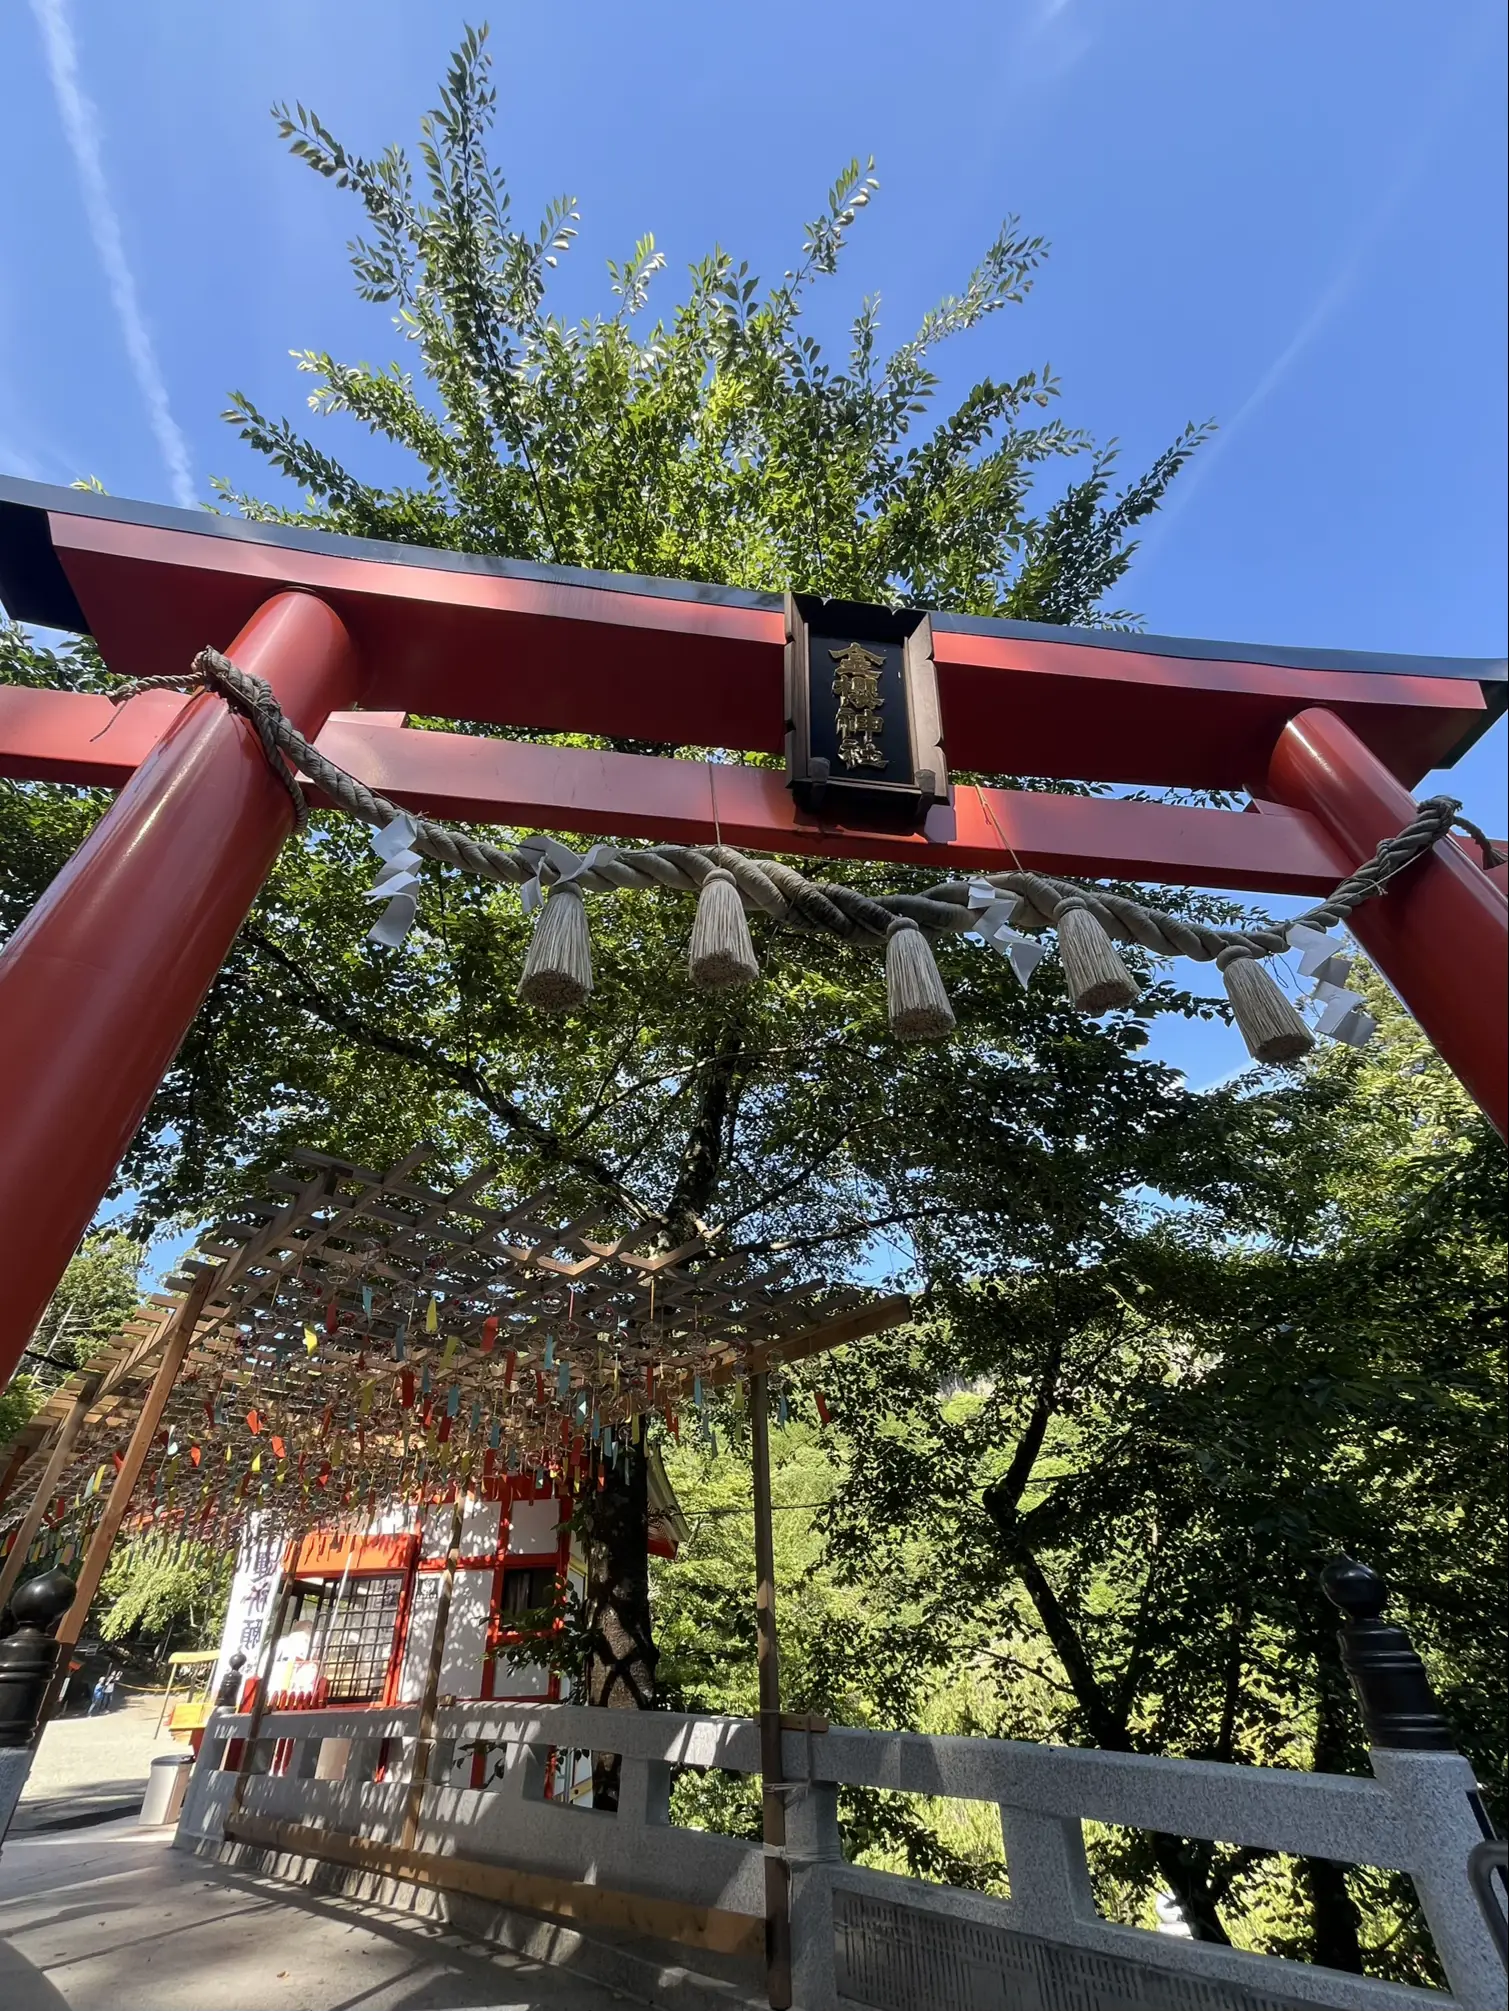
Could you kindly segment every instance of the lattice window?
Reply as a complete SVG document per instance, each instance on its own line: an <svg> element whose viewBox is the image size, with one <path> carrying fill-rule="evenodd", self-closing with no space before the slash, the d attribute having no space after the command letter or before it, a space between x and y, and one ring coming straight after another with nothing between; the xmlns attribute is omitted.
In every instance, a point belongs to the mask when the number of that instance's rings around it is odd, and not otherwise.
<svg viewBox="0 0 1509 2011"><path fill-rule="evenodd" d="M380 1699L393 1649L404 1575L398 1573L349 1579L343 1588L337 1584L300 1587L294 1597L290 1625L310 1628L310 1657L319 1670L318 1699L324 1703L361 1703Z"/></svg>

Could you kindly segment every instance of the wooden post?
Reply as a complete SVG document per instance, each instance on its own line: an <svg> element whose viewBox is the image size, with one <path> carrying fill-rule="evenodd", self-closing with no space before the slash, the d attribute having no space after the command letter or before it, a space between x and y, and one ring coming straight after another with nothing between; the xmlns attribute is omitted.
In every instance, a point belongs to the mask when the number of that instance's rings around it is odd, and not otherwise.
<svg viewBox="0 0 1509 2011"><path fill-rule="evenodd" d="M1502 1137L1509 1137L1509 1068L1506 1064L1505 1023L1509 1013L1509 904L1486 870L1448 837L1404 871L1382 897L1364 902L1349 919L1347 926ZM1310 707L1291 718L1276 742L1266 781L1267 792L1285 806L1310 812L1341 847L1350 864L1360 864L1414 819L1417 806L1407 790L1343 719L1323 707Z"/></svg>
<svg viewBox="0 0 1509 2011"><path fill-rule="evenodd" d="M416 1845L422 1801L432 1754L439 1685L450 1608L459 1561L467 1493L465 1472L458 1475L448 1550L439 1597L414 1752L400 1848L411 1851Z"/></svg>
<svg viewBox="0 0 1509 2011"><path fill-rule="evenodd" d="M23 1444L14 1450L0 1478L0 1506L8 1499L16 1480L34 1448Z"/></svg>
<svg viewBox="0 0 1509 2011"><path fill-rule="evenodd" d="M79 1639L136 1484L158 1430L164 1409L193 1339L199 1316L220 1271L210 1267L199 1273L170 1322L159 1364L100 1520L92 1536L78 1576L75 1600L56 1631L60 1650L58 1666L39 1721L39 1730L50 1718L67 1675L70 1652Z"/></svg>
<svg viewBox="0 0 1509 2011"><path fill-rule="evenodd" d="M792 2002L792 1956L789 1902L790 1872L784 1853L786 1841L778 1637L776 1626L767 1377L763 1369L749 1375L754 1525L755 1534L757 1649L766 1912L767 1995L772 2011L787 2011Z"/></svg>
<svg viewBox="0 0 1509 2011"><path fill-rule="evenodd" d="M288 1546L268 1629L264 1634L259 1654L258 1674L249 1722L241 1750L227 1820L241 1811L262 1721L266 1713L277 1646L282 1633L295 1581L299 1545L295 1539Z"/></svg>
<svg viewBox="0 0 1509 2011"><path fill-rule="evenodd" d="M13 1545L0 1576L0 1611L4 1608L15 1586L59 1478L67 1462L98 1391L98 1378L88 1378L81 1388L63 1422L38 1484L32 1501L16 1533Z"/></svg>

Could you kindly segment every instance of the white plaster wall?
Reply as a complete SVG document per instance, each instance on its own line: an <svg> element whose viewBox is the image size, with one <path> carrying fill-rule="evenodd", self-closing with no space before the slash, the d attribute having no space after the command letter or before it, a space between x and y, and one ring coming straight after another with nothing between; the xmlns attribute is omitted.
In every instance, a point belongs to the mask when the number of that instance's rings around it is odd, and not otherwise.
<svg viewBox="0 0 1509 2011"><path fill-rule="evenodd" d="M442 1580L439 1572L421 1574L416 1578L398 1692L398 1702L416 1703L422 1700L429 1663Z"/></svg>
<svg viewBox="0 0 1509 2011"><path fill-rule="evenodd" d="M482 1674L494 1574L492 1568L459 1570L455 1577L439 1681L439 1694L478 1699L482 1693Z"/></svg>
<svg viewBox="0 0 1509 2011"><path fill-rule="evenodd" d="M508 1554L512 1556L541 1554L554 1551L558 1543L563 1504L556 1498L530 1502L514 1502L509 1523Z"/></svg>

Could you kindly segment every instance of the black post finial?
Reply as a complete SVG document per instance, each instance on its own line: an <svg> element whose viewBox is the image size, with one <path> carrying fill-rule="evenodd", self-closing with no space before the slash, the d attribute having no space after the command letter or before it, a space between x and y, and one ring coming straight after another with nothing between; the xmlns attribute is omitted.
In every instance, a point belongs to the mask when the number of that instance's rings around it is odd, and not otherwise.
<svg viewBox="0 0 1509 2011"><path fill-rule="evenodd" d="M1380 1617L1389 1592L1385 1579L1369 1567L1343 1554L1326 1564L1321 1575L1322 1591L1346 1618L1338 1633L1342 1660L1357 1697L1369 1743L1374 1747L1443 1751L1456 1750L1455 1736L1431 1689L1427 1673L1404 1628L1385 1621Z"/></svg>
<svg viewBox="0 0 1509 2011"><path fill-rule="evenodd" d="M30 1745L37 1731L37 1721L61 1652L51 1633L74 1602L75 1582L62 1571L51 1570L24 1581L12 1595L9 1608L18 1626L0 1642L0 1747L13 1749Z"/></svg>
<svg viewBox="0 0 1509 2011"><path fill-rule="evenodd" d="M227 1668L218 1687L215 1702L218 1707L235 1709L239 1700L242 1684L241 1673L245 1666L246 1656L238 1650L228 1658Z"/></svg>

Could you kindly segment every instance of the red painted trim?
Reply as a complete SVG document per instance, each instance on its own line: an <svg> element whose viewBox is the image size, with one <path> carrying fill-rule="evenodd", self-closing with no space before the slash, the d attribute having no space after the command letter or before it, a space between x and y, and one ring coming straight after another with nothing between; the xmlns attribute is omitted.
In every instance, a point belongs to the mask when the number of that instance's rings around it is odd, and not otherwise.
<svg viewBox="0 0 1509 2011"><path fill-rule="evenodd" d="M1260 663L1096 648L1092 643L935 631L934 640L948 751L952 763L1051 776L1198 787L1241 787L1289 717L1309 704L1336 706L1385 762L1418 781L1427 745L1444 760L1487 705L1477 681Z"/></svg>
<svg viewBox="0 0 1509 2011"><path fill-rule="evenodd" d="M205 642L222 647L267 593L288 585L318 592L345 621L372 672L372 704L548 731L578 731L779 753L784 739L782 611L563 581L543 581L320 552L58 511L48 513L56 553L112 669L135 676L186 665ZM1407 785L1447 758L1483 719L1487 705L1476 679L1188 657L1031 636L968 633L939 627L934 634L945 735L952 763L988 770L1162 785L1235 787L1260 770L1287 718L1316 703L1336 709Z"/></svg>
<svg viewBox="0 0 1509 2011"><path fill-rule="evenodd" d="M728 732L714 744L777 747L781 738L783 614L706 602L347 558L100 519L49 514L54 547L109 665L127 675L149 675L164 662L189 660L207 642L222 647L273 582L315 591L333 607L349 609L358 646L373 644L371 703L483 720L497 718L501 699L515 724L566 731L585 705L601 733L665 737L649 717L687 722L668 737L696 740L698 721L710 717L710 680L722 685L712 708Z"/></svg>
<svg viewBox="0 0 1509 2011"><path fill-rule="evenodd" d="M0 1307L0 1380L8 1376L103 1195L289 831L294 813L250 726L213 697L200 694L183 707L117 799L0 953L0 1245L7 1255L6 1296ZM349 638L330 609L308 595L284 595L260 607L235 642L245 668L270 680L284 709L309 733L319 732L334 705L350 706L361 682Z"/></svg>
<svg viewBox="0 0 1509 2011"><path fill-rule="evenodd" d="M300 1542L295 1570L299 1578L383 1575L392 1575L407 1570L411 1540L404 1535L368 1536L353 1543L344 1543L336 1533L316 1530Z"/></svg>
<svg viewBox="0 0 1509 2011"><path fill-rule="evenodd" d="M393 1708L397 1703L409 1627L412 1613L422 1535L422 1519L408 1537L408 1555L395 1624L393 1642L381 1696L382 1708Z"/></svg>
<svg viewBox="0 0 1509 2011"><path fill-rule="evenodd" d="M556 748L375 724L363 714L332 717L317 742L328 756L372 787L423 814L474 822L534 825L595 836L650 837L687 844L722 840L756 851L891 860L944 876L1021 867L1073 877L1106 876L1302 895L1328 893L1347 869L1341 851L1314 817L1295 810L1268 817L1123 800L959 787L952 804L933 811L926 834L875 834L812 819L798 810L779 773L753 768ZM153 744L178 702L147 693L115 712L101 697L0 687L0 772L18 780L73 779L121 787Z"/></svg>

